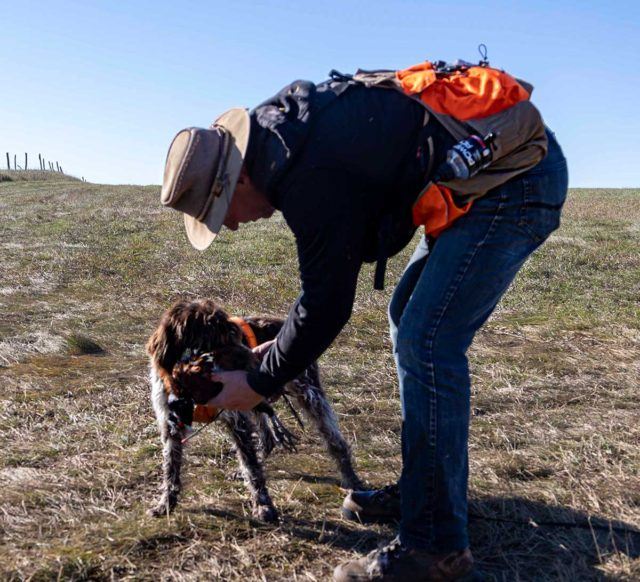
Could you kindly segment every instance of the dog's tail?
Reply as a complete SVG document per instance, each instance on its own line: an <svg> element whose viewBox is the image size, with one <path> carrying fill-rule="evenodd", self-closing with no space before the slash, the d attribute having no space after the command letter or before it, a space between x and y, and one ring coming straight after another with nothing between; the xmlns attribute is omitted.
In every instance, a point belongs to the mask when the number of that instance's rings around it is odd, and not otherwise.
<svg viewBox="0 0 640 582"><path fill-rule="evenodd" d="M272 406L263 401L253 410L266 414L268 420L268 424L275 441L286 450L290 452L297 452L297 447L298 437L286 428L275 412Z"/></svg>

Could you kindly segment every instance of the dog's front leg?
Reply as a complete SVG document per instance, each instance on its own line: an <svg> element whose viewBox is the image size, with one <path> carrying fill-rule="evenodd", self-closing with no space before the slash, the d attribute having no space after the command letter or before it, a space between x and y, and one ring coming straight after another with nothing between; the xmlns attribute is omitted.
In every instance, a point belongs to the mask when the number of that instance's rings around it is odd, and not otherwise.
<svg viewBox="0 0 640 582"><path fill-rule="evenodd" d="M236 454L244 480L250 492L253 516L265 522L276 522L278 518L278 512L274 506L267 489L263 468L258 455L255 440L257 427L247 414L225 412L221 417L228 428L234 442Z"/></svg>
<svg viewBox="0 0 640 582"><path fill-rule="evenodd" d="M162 437L163 443L163 478L161 495L157 505L150 510L150 514L156 517L167 515L174 509L177 503L181 487L181 468L183 456L183 450L182 439L184 436L181 431L175 435L171 435L168 424L163 431Z"/></svg>
<svg viewBox="0 0 640 582"><path fill-rule="evenodd" d="M339 428L335 414L328 401L321 386L317 365L312 365L300 376L287 386L288 390L293 392L298 402L323 438L330 455L334 460L341 474L341 485L346 488L353 489L361 489L365 486L356 473L353 464L351 448L344 438Z"/></svg>
<svg viewBox="0 0 640 582"><path fill-rule="evenodd" d="M182 438L185 436L179 430L172 436L169 421L169 414L168 401L164 385L153 367L150 374L151 386L151 400L160 433L163 449L163 457L161 495L157 503L148 513L154 517L158 517L169 514L176 506L181 486L180 476L183 454Z"/></svg>

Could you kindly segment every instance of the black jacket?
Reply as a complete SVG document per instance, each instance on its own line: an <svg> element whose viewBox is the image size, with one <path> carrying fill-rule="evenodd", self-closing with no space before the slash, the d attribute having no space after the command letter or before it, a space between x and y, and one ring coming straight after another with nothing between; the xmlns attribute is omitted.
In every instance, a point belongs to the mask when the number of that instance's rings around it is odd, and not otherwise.
<svg viewBox="0 0 640 582"><path fill-rule="evenodd" d="M379 236L383 231L387 255L394 254L407 244L415 229L411 223L411 205L426 183L427 152L423 145L428 135L432 135L436 144L433 167L437 165L454 141L434 120L424 126L425 111L420 104L396 91L353 85L347 82L327 82L317 86L307 81L296 81L251 112L251 135L246 161L251 178L282 214L296 237L302 292L294 304L273 348L269 350L259 368L249 373L248 380L251 387L263 396L271 396L301 372L327 349L350 317L360 268L363 262L377 260L380 251Z"/></svg>

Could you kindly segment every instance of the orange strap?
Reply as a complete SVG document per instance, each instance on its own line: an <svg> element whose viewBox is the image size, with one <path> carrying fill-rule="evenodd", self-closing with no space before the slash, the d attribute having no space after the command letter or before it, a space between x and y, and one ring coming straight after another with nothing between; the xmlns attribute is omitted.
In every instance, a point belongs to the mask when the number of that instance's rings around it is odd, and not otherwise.
<svg viewBox="0 0 640 582"><path fill-rule="evenodd" d="M413 219L414 225L418 226L423 225L425 228L425 234L433 238L435 238L445 230L450 227L453 222L468 212L471 207L472 201L461 207L456 205L450 189L444 186L438 185L432 183L413 206Z"/></svg>
<svg viewBox="0 0 640 582"><path fill-rule="evenodd" d="M243 318L235 316L228 319L239 326L242 331L245 338L250 348L254 348L258 346L256 335L251 327Z"/></svg>
<svg viewBox="0 0 640 582"><path fill-rule="evenodd" d="M204 423L208 423L213 421L216 417L220 410L208 404L196 404L194 408L193 418L193 422Z"/></svg>
<svg viewBox="0 0 640 582"><path fill-rule="evenodd" d="M442 75L437 73L431 62L426 61L395 73L406 94L420 94L420 99L436 113L452 116L461 121L490 116L530 98L529 94L516 79L504 71L482 66L472 66L466 69Z"/></svg>

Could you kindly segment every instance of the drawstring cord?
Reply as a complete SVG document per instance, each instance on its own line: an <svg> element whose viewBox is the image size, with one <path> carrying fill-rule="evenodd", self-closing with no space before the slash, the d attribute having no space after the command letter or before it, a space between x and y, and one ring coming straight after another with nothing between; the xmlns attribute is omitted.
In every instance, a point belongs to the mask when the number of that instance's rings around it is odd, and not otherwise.
<svg viewBox="0 0 640 582"><path fill-rule="evenodd" d="M214 417L211 421L201 427L188 435L181 440L181 444L186 444L190 440L216 421L219 416L225 411L222 408Z"/></svg>

